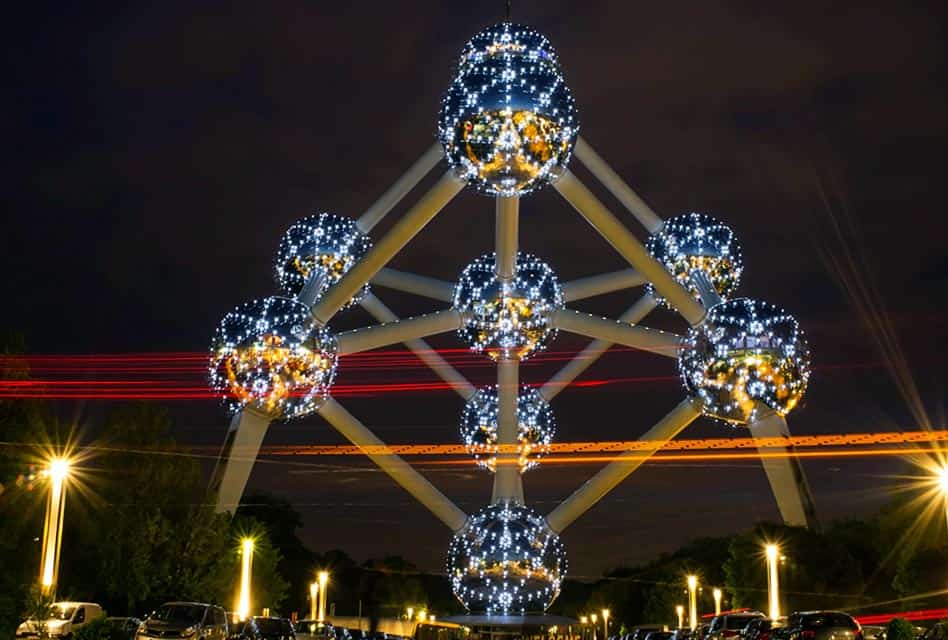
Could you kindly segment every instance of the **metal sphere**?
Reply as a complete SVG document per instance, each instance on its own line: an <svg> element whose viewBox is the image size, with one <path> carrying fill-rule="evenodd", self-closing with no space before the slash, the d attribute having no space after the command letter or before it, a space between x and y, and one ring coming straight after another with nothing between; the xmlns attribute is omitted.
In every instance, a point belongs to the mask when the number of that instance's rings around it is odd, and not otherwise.
<svg viewBox="0 0 948 640"><path fill-rule="evenodd" d="M495 273L495 257L493 253L482 255L464 269L454 289L453 306L464 317L464 323L457 333L475 352L486 352L493 360L506 359L523 360L542 348L556 336L556 330L549 324L549 314L564 305L561 285L549 265L530 254L518 252L514 277L508 282L502 282Z"/></svg>
<svg viewBox="0 0 948 640"><path fill-rule="evenodd" d="M463 49L455 77L442 102L439 120L439 135L448 163L466 180L480 191L490 195L515 196L527 194L551 181L558 170L567 166L580 127L574 100L561 71L557 56L548 39L529 27L508 23L502 23L488 28L474 36Z"/></svg>
<svg viewBox="0 0 948 640"><path fill-rule="evenodd" d="M491 471L496 471L498 420L498 392L496 387L480 388L466 404L461 414L460 431L462 441L480 466ZM535 388L524 386L519 390L517 408L519 455L518 463L521 473L536 466L540 457L549 452L556 430L553 412L549 404Z"/></svg>
<svg viewBox="0 0 948 640"><path fill-rule="evenodd" d="M732 296L739 284L743 268L741 248L734 234L728 226L709 216L699 213L688 213L668 220L660 231L650 236L646 244L648 250L695 298L700 300L698 290L692 279L692 274L697 271L703 273L723 300ZM668 301L658 295L650 282L646 289L660 303L668 307Z"/></svg>
<svg viewBox="0 0 948 640"><path fill-rule="evenodd" d="M795 319L778 307L754 300L741 298L724 302L711 308L704 322L690 330L685 339L679 358L679 368L682 380L688 392L700 402L704 414L730 423L745 424L756 419L760 402L782 416L790 412L801 399L806 389L810 371L810 356L806 340Z"/></svg>
<svg viewBox="0 0 948 640"><path fill-rule="evenodd" d="M223 318L215 333L210 351L209 374L211 389L221 395L227 407L234 412L248 407L279 419L300 417L315 411L328 395L337 368L337 344L335 338L325 329L317 326L306 305L295 300L281 297L269 297L239 306Z"/></svg>
<svg viewBox="0 0 948 640"><path fill-rule="evenodd" d="M275 278L281 292L288 297L297 297L312 276L321 276L322 280L312 302L319 299L326 290L337 281L368 252L372 245L371 240L359 229L353 218L324 212L305 217L289 227L282 237L274 263ZM357 304L368 291L367 283L344 308Z"/></svg>
<svg viewBox="0 0 948 640"><path fill-rule="evenodd" d="M515 504L496 504L487 507L470 517L465 527L454 536L450 545L447 560L447 572L457 599L471 612L498 615L542 613L557 596L567 571L567 560L563 545L558 535L550 529L543 517L530 508Z"/></svg>

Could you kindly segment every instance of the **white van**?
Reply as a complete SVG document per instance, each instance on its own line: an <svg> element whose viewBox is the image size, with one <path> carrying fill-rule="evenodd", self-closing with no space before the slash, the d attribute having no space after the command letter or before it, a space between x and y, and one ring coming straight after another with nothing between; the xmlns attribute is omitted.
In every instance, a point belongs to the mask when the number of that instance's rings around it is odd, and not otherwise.
<svg viewBox="0 0 948 640"><path fill-rule="evenodd" d="M58 602L53 604L53 616L46 622L50 636L59 639L69 638L75 630L99 618L104 617L104 612L99 604L83 602ZM19 625L16 632L16 638L39 637L39 626L34 620L28 620Z"/></svg>

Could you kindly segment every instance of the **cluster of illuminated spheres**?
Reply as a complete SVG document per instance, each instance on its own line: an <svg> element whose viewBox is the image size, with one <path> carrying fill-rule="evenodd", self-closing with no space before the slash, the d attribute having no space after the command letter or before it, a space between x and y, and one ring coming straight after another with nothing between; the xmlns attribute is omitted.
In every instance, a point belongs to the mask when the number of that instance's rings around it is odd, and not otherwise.
<svg viewBox="0 0 948 640"><path fill-rule="evenodd" d="M496 387L480 388L466 404L461 414L460 431L462 440L479 465L491 471L495 471L498 449L497 441L498 429L498 393ZM518 395L517 412L518 434L518 465L521 472L535 467L540 457L549 451L556 430L553 412L548 402L532 387L522 386Z"/></svg>
<svg viewBox="0 0 948 640"><path fill-rule="evenodd" d="M667 220L659 231L648 238L646 246L651 255L665 267L696 299L701 299L693 278L696 272L703 274L723 300L731 297L739 285L743 268L741 249L735 235L728 226L709 216L699 213L689 213ZM656 293L653 285L649 283L646 290L660 303L667 306L667 301Z"/></svg>
<svg viewBox="0 0 948 640"><path fill-rule="evenodd" d="M269 297L242 305L226 315L219 325L213 339L209 367L210 387L223 397L229 409L235 412L247 408L278 418L292 418L304 416L315 411L327 396L334 379L337 365L337 347L335 338L326 330L317 326L307 306L296 300L282 297Z"/></svg>
<svg viewBox="0 0 948 640"><path fill-rule="evenodd" d="M439 123L439 135L448 161L461 176L480 191L490 195L511 196L523 195L543 186L553 178L557 170L566 167L580 128L574 99L565 81L555 52L548 39L531 28L506 22L491 27L475 35L463 49L454 79L442 101Z"/></svg>
<svg viewBox="0 0 948 640"><path fill-rule="evenodd" d="M740 298L721 303L711 308L704 322L690 330L683 343L678 363L682 380L688 392L699 401L704 414L734 424L745 424L756 419L761 403L783 417L799 402L805 391L809 376L810 355L805 338L795 319L778 307L754 300Z"/></svg>
<svg viewBox="0 0 948 640"><path fill-rule="evenodd" d="M311 293L316 300L367 253L371 246L371 241L359 228L351 217L324 212L311 215L296 222L283 235L274 263L275 277L280 290L285 296L294 297L300 294L306 284L314 277L318 278L318 290ZM367 283L347 304L347 308L359 302L370 287Z"/></svg>
<svg viewBox="0 0 948 640"><path fill-rule="evenodd" d="M558 594L567 569L566 555L558 535L551 530L542 516L528 507L511 503L502 503L489 506L470 517L464 528L454 535L449 548L446 570L456 596L467 609L493 615L542 613Z"/></svg>
<svg viewBox="0 0 948 640"><path fill-rule="evenodd" d="M514 359L523 360L545 347L556 335L556 330L550 324L550 314L564 305L562 289L557 277L548 264L530 254L518 252L514 277L509 281L504 281L495 274L495 253L482 255L466 267L460 276L453 293L453 306L462 316L465 321L457 334L476 352L485 352L494 360Z"/></svg>

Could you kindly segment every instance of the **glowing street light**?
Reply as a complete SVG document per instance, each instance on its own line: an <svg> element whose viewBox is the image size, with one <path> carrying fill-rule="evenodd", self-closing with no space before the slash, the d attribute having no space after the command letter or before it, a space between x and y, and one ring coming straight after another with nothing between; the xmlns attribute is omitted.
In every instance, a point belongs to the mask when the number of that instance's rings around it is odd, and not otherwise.
<svg viewBox="0 0 948 640"><path fill-rule="evenodd" d="M235 611L240 620L245 620L250 616L251 582L251 578L252 560L254 548L254 541L250 538L244 538L241 542L241 579L237 603Z"/></svg>
<svg viewBox="0 0 948 640"><path fill-rule="evenodd" d="M317 582L312 582L309 589L310 599L310 620L316 620L317 616L318 603L319 583Z"/></svg>
<svg viewBox="0 0 948 640"><path fill-rule="evenodd" d="M319 571L317 576L319 587L319 608L317 622L325 622L327 594L327 587L329 575L328 571Z"/></svg>
<svg viewBox="0 0 948 640"><path fill-rule="evenodd" d="M408 621L411 621L413 617L414 611L413 607L409 607L406 609L407 617Z"/></svg>
<svg viewBox="0 0 948 640"><path fill-rule="evenodd" d="M719 616L721 611L722 591L720 588L714 588L713 593L714 602L715 608L715 616Z"/></svg>
<svg viewBox="0 0 948 640"><path fill-rule="evenodd" d="M604 628L604 632L603 639L608 638L608 622L610 615L610 609L603 609L602 612Z"/></svg>
<svg viewBox="0 0 948 640"><path fill-rule="evenodd" d="M677 628L679 629L683 628L684 624L684 605L676 605L676 611L678 622Z"/></svg>
<svg viewBox="0 0 948 640"><path fill-rule="evenodd" d="M696 629L697 625L697 576L693 575L689 575L687 578L687 582L689 597L689 627L692 631Z"/></svg>
<svg viewBox="0 0 948 640"><path fill-rule="evenodd" d="M767 544L765 548L766 551L767 563L769 605L769 616L774 622L780 617L778 567L779 547L775 544Z"/></svg>
<svg viewBox="0 0 948 640"><path fill-rule="evenodd" d="M591 615L590 613L590 619L593 626L593 639L595 640L597 636L596 630L596 626L598 621L598 616L596 613L592 613Z"/></svg>
<svg viewBox="0 0 948 640"><path fill-rule="evenodd" d="M427 618L427 614L426 610L422 609L423 610L419 611L418 618L419 622L425 622Z"/></svg>
<svg viewBox="0 0 948 640"><path fill-rule="evenodd" d="M584 615L580 617L580 620L581 624L587 624L589 623L589 619L588 616Z"/></svg>
<svg viewBox="0 0 948 640"><path fill-rule="evenodd" d="M50 480L50 488L45 521L41 563L40 581L42 590L51 594L58 578L58 570L64 511L65 483L69 476L70 468L70 463L68 459L56 457L50 460L49 465L45 472Z"/></svg>

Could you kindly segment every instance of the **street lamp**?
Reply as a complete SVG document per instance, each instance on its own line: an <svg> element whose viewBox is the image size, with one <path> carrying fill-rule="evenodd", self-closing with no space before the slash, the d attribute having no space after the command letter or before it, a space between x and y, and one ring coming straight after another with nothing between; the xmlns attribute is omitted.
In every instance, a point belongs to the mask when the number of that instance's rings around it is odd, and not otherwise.
<svg viewBox="0 0 948 640"><path fill-rule="evenodd" d="M406 609L407 617L408 621L411 621L413 617L414 611L413 607L409 607Z"/></svg>
<svg viewBox="0 0 948 640"><path fill-rule="evenodd" d="M696 629L697 625L697 575L689 575L687 578L687 582L689 598L689 626L692 631Z"/></svg>
<svg viewBox="0 0 948 640"><path fill-rule="evenodd" d="M422 609L423 610L419 611L418 618L419 622L423 623L425 622L427 617L427 613L426 610Z"/></svg>
<svg viewBox="0 0 948 640"><path fill-rule="evenodd" d="M580 623L583 624L588 624L589 620L588 616L583 615L583 616L580 617Z"/></svg>
<svg viewBox="0 0 948 640"><path fill-rule="evenodd" d="M769 600L769 616L774 622L780 617L779 596L778 562L779 550L777 544L767 544L765 548L767 561L768 588Z"/></svg>
<svg viewBox="0 0 948 640"><path fill-rule="evenodd" d="M316 620L317 616L318 602L317 598L319 591L319 586L318 582L312 582L309 589L310 597L310 620Z"/></svg>
<svg viewBox="0 0 948 640"><path fill-rule="evenodd" d="M721 611L722 591L720 588L714 588L713 593L714 602L715 608L715 616L719 616Z"/></svg>
<svg viewBox="0 0 948 640"><path fill-rule="evenodd" d="M610 609L603 609L602 612L604 627L604 639L608 638L608 622L610 615Z"/></svg>
<svg viewBox="0 0 948 640"><path fill-rule="evenodd" d="M327 587L329 576L328 571L321 571L317 573L317 578L319 585L319 605L317 622L325 622L327 594Z"/></svg>
<svg viewBox="0 0 948 640"><path fill-rule="evenodd" d="M250 538L244 538L241 542L241 580L238 595L237 604L235 608L237 615L240 620L246 620L250 614L250 601L251 581L252 559L254 548L254 541Z"/></svg>
<svg viewBox="0 0 948 640"><path fill-rule="evenodd" d="M50 479L50 488L45 521L41 563L40 579L42 590L48 593L52 593L58 577L58 568L63 524L65 484L70 472L70 461L65 458L56 457L51 459L45 473Z"/></svg>
<svg viewBox="0 0 948 640"><path fill-rule="evenodd" d="M590 619L593 626L593 639L595 640L597 636L596 630L596 626L598 621L598 616L596 613L592 613L591 615L590 613Z"/></svg>
<svg viewBox="0 0 948 640"><path fill-rule="evenodd" d="M678 622L677 628L679 629L683 628L684 624L684 605L676 605L676 611Z"/></svg>

